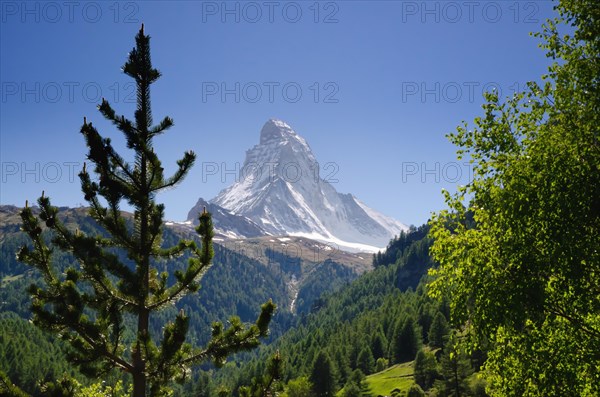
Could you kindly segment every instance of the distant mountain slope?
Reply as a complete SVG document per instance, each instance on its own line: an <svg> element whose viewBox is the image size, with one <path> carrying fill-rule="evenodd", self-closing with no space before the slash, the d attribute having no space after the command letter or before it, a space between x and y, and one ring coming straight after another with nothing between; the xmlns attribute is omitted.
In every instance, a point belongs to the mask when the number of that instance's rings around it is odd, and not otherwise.
<svg viewBox="0 0 600 397"><path fill-rule="evenodd" d="M260 310L260 304L272 298L278 306L280 319L286 316L291 317L288 309L292 299L286 286L286 273L269 271L265 264L215 243L215 255L212 266L207 272L201 282L201 288L197 294L190 294L181 299L176 306L157 313L154 319L154 329L158 334L165 320L173 316L179 308L185 308L191 317L190 337L199 342L207 341L210 334L210 326L213 321L226 321L230 315L239 315L243 321L254 321ZM36 271L16 260L16 251L23 244L29 244L28 238L19 230L20 220L18 214L19 208L2 206L0 212L0 311L12 311L24 317L28 317L29 299L26 289L31 282L41 282L40 278ZM87 208L61 208L58 215L65 224L90 235L104 233L93 219L87 215ZM198 238L189 228L165 227L163 235L164 246L172 246L182 238ZM160 271L166 271L170 274L169 283L173 282L175 271L184 268L188 257L184 256L179 258L158 261L151 264ZM78 266L70 254L56 250L53 261L60 275L68 266ZM130 263L124 253L119 253L124 264ZM280 328L274 334L282 331L283 325L274 324L275 329ZM125 214L126 218L132 217L132 214Z"/></svg>
<svg viewBox="0 0 600 397"><path fill-rule="evenodd" d="M409 316L414 320L422 340L426 342L430 324L439 310L447 314L447 309L426 295L423 281L428 269L433 265L428 253L431 241L427 236L428 226L421 226L401 235L389 243L386 252L394 252L394 259L382 254L376 268L333 293L324 295L314 302L308 315L298 320L297 324L270 345L260 347L253 361L238 370L225 371L217 375L233 389L248 383L251 378L261 373L263 363L269 355L279 349L284 359L285 381L309 374L315 355L322 351L328 353L337 374L338 387L342 387L352 371L360 366L359 354L367 348L373 355L375 361L379 358L389 359L390 364L395 363L394 351L402 347L396 347L397 332Z"/></svg>
<svg viewBox="0 0 600 397"><path fill-rule="evenodd" d="M210 203L228 210L222 214L230 218L234 215L246 217L230 222L221 221L222 225L233 225L232 232L246 230L249 220L259 226L265 234L300 236L332 243L346 250L374 252L386 246L390 239L408 229L405 225L368 207L352 195L338 193L333 186L319 175L319 165L307 142L283 121L271 119L265 123L261 131L259 144L247 151L245 160L238 179L233 185L220 192ZM187 219L192 221L198 209L198 204Z"/></svg>
<svg viewBox="0 0 600 397"><path fill-rule="evenodd" d="M302 309L309 308L320 294L350 281L372 267L370 255L348 253L331 246L311 240L294 237L260 237L244 239L226 239L216 236L215 241L215 258L211 267L202 281L200 292L182 299L178 305L187 305L195 314L199 331L215 320L226 320L228 315L237 314L245 321L253 321L261 303L271 298L279 307L279 319L298 312L296 301L299 295L302 299ZM20 229L19 208L14 206L0 206L0 311L11 311L28 318L29 298L26 293L27 286L39 277L30 267L16 261L16 251L24 244L30 243L27 237ZM102 233L97 224L87 214L87 208L64 208L60 209L59 216L66 224L90 234ZM182 238L197 238L190 225L168 222L164 234L164 243L170 245ZM186 258L179 259L157 264L160 270L167 270L171 273L182 267ZM60 272L73 263L72 256L57 251L55 257ZM313 283L323 279L327 267L333 267L339 270L327 275L327 283ZM208 211L215 210L212 204L206 203ZM252 230L252 223L248 223L248 230ZM220 219L216 208L215 218Z"/></svg>

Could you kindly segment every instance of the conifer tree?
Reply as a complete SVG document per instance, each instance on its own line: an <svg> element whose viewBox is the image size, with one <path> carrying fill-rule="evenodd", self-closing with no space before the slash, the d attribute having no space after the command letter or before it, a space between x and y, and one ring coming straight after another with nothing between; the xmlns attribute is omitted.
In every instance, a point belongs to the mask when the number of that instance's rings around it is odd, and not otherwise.
<svg viewBox="0 0 600 397"><path fill-rule="evenodd" d="M409 397L417 397L426 396L425 392L422 389L418 384L412 384L408 391L407 392L406 396Z"/></svg>
<svg viewBox="0 0 600 397"><path fill-rule="evenodd" d="M375 334L372 340L371 345L371 349L373 356L376 360L385 356L385 346L388 345L382 330L378 330Z"/></svg>
<svg viewBox="0 0 600 397"><path fill-rule="evenodd" d="M432 352L421 349L417 354L414 363L414 374L415 382L424 390L428 390L433 384L436 379L439 375L438 370L438 365L434 353Z"/></svg>
<svg viewBox="0 0 600 397"><path fill-rule="evenodd" d="M212 338L204 348L195 348L185 342L190 318L181 310L173 322L166 325L161 342L154 341L149 334L150 314L173 304L184 295L199 290L199 280L209 267L213 256L211 215L205 211L200 215L197 230L202 244L198 246L194 240L182 240L171 248L162 248L164 205L156 203L155 198L160 191L174 187L183 180L195 161L195 154L189 150L177 163L178 168L172 177L165 177L163 168L153 148L153 138L163 133L173 125L173 119L166 117L156 125L152 125L150 87L161 75L151 64L149 39L142 26L136 37L136 44L123 68L124 73L134 79L137 87L137 108L133 122L117 114L105 99L99 106L100 112L124 134L128 148L134 151L134 161L130 163L115 150L109 138L104 138L85 117L81 130L89 150L87 157L98 179L94 181L85 164L79 176L85 199L89 204L89 214L107 232L107 236L88 235L65 225L57 217L58 210L43 193L38 200L40 211L37 217L27 203L21 214L23 229L32 240L33 247L22 247L18 254L19 260L35 267L44 278L44 286L31 286L33 321L39 326L57 333L73 347L72 360L79 364L83 372L93 377L116 368L132 376L134 397L159 396L166 392L165 386L173 379L183 382L191 365L210 360L221 366L229 354L258 346L259 338L267 335L269 323L275 308L271 301L263 305L261 314L255 324L246 327L238 317L231 317L229 329L218 323L212 325ZM191 252L187 267L170 275L165 272L159 274L155 265L157 261L178 257ZM64 275L58 274L53 264L53 253L56 249L69 252L79 263L67 269ZM136 322L135 337L131 345L124 342L124 316L132 316ZM133 221L128 220L119 209L124 200L134 209ZM49 228L51 239L42 234L42 227Z"/></svg>
<svg viewBox="0 0 600 397"><path fill-rule="evenodd" d="M365 375L360 369L355 369L352 373L344 386L344 390L341 397L367 397L372 395L369 388Z"/></svg>
<svg viewBox="0 0 600 397"><path fill-rule="evenodd" d="M436 316L435 316L428 333L429 345L434 348L440 348L444 347L444 338L446 338L449 332L449 327L446 319L441 312L437 312Z"/></svg>
<svg viewBox="0 0 600 397"><path fill-rule="evenodd" d="M413 360L422 344L420 331L418 331L416 322L413 317L409 315L404 321L399 321L396 327L394 339L391 347L392 347L391 355L394 362L398 363Z"/></svg>
<svg viewBox="0 0 600 397"><path fill-rule="evenodd" d="M456 334L450 334L449 338L444 349L440 362L441 366L441 372L444 379L443 383L447 396L459 397L467 395L468 385L466 380L473 372L467 355Z"/></svg>
<svg viewBox="0 0 600 397"><path fill-rule="evenodd" d="M359 354L357 360L357 368L361 370L365 374L370 374L374 372L375 368L375 360L371 351L369 347L365 347Z"/></svg>
<svg viewBox="0 0 600 397"><path fill-rule="evenodd" d="M313 394L317 397L331 397L335 394L336 382L334 376L334 369L328 355L322 351L317 356L312 366L309 379L313 386Z"/></svg>

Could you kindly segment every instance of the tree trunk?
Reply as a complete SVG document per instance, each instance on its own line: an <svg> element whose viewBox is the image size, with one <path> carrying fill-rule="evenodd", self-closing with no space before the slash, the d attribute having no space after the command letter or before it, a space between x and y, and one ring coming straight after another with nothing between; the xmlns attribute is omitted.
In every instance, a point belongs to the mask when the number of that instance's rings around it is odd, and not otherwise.
<svg viewBox="0 0 600 397"><path fill-rule="evenodd" d="M146 397L146 381L145 376L143 371L136 370L133 374L133 397Z"/></svg>
<svg viewBox="0 0 600 397"><path fill-rule="evenodd" d="M146 375L146 361L143 356L142 351L144 348L145 341L148 337L149 317L149 310L143 308L138 315L138 337L135 350L132 354L134 370L132 374L133 376L133 397L146 397L147 382Z"/></svg>

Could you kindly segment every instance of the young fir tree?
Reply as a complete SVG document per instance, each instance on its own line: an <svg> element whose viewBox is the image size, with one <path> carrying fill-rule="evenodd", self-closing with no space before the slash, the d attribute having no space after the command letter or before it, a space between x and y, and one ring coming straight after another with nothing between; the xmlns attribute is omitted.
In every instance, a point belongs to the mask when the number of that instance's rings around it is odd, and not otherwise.
<svg viewBox="0 0 600 397"><path fill-rule="evenodd" d="M374 372L375 368L375 360L371 351L369 347L365 346L361 351L358 356L357 361L357 368L361 370L365 374L370 374Z"/></svg>
<svg viewBox="0 0 600 397"><path fill-rule="evenodd" d="M433 320L429 329L428 337L429 341L429 345L433 348L444 348L444 340L447 336L450 330L445 317L442 313L438 311Z"/></svg>
<svg viewBox="0 0 600 397"><path fill-rule="evenodd" d="M417 354L413 365L415 382L424 390L429 390L439 376L438 365L435 355L433 352L421 349Z"/></svg>
<svg viewBox="0 0 600 397"><path fill-rule="evenodd" d="M468 395L468 384L467 379L473 372L470 363L469 358L455 333L451 333L449 337L440 360L441 370L441 374L443 378L443 385L446 395L455 397L459 397Z"/></svg>
<svg viewBox="0 0 600 397"><path fill-rule="evenodd" d="M272 302L265 303L256 323L246 328L237 317L233 317L227 330L220 322L212 325L212 338L205 348L195 348L185 342L189 319L182 310L173 322L166 325L161 342L154 342L149 333L149 318L151 313L173 304L184 295L198 290L200 278L210 266L213 256L211 215L205 211L200 215L197 230L202 241L199 247L193 240L183 240L173 247L162 248L164 206L155 202L156 194L180 183L194 163L195 154L189 151L177 162L178 170L167 179L151 141L174 124L168 116L153 127L150 100L150 87L160 76L159 71L151 66L149 39L142 26L136 38L136 44L123 68L123 72L135 80L137 88L137 108L133 122L117 114L103 98L99 111L124 134L128 148L133 150L135 160L130 164L114 150L110 138L103 138L92 124L85 119L81 131L89 148L88 159L94 166L98 181L93 181L85 165L79 175L91 217L106 230L108 237L90 235L68 229L57 217L58 210L43 193L38 201L40 209L39 221L27 205L22 212L23 229L32 238L33 248L23 247L18 254L19 260L35 267L44 276L44 287L31 286L33 319L36 324L58 334L73 346L72 359L80 365L84 373L93 377L116 368L132 376L134 397L156 396L164 394L167 383L174 379L182 382L191 365L208 360L220 366L229 354L258 346L260 337L267 336L269 323L275 308ZM192 254L185 269L174 273L174 281L170 282L167 272L159 273L153 265L158 261L180 256L187 252ZM52 253L55 248L71 253L80 266L68 268L63 277L53 268ZM137 324L134 341L128 346L123 341L125 315L133 316ZM133 227L120 212L120 204L124 199L134 210ZM40 219L51 232L51 240L43 237ZM136 266L129 266L120 259L125 255Z"/></svg>
<svg viewBox="0 0 600 397"><path fill-rule="evenodd" d="M394 338L391 348L391 357L395 363L400 363L413 360L415 357L422 344L420 331L418 331L416 322L413 317L409 315L404 321L399 321L396 326Z"/></svg>
<svg viewBox="0 0 600 397"><path fill-rule="evenodd" d="M313 386L312 392L315 397L332 397L335 393L336 384L333 366L329 357L325 352L321 351L314 360L309 379Z"/></svg>

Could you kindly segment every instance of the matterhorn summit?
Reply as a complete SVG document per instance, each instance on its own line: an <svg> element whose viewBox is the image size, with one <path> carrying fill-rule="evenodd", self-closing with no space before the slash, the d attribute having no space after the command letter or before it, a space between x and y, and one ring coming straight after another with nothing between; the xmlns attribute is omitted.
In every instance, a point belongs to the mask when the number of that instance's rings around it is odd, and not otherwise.
<svg viewBox="0 0 600 397"><path fill-rule="evenodd" d="M386 246L390 239L408 228L401 223L372 210L352 195L338 193L333 186L319 175L319 165L305 139L299 135L287 124L281 120L271 119L265 123L261 131L259 143L247 151L244 164L235 183L218 194L210 203L223 208L232 214L246 218L264 230L265 234L276 235L299 236L332 243L345 250L362 251L375 251Z"/></svg>

